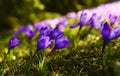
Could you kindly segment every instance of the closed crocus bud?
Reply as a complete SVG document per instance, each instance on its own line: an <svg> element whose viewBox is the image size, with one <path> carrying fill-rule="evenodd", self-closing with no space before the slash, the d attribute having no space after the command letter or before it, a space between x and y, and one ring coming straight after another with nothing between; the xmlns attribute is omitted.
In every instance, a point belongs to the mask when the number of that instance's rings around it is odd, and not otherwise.
<svg viewBox="0 0 120 76"><path fill-rule="evenodd" d="M68 37L65 37L64 35L55 40L55 44L53 49L51 50L53 51L49 51L51 52L47 54L46 57L50 54L54 52L55 50L60 49L61 49L65 48L70 45L70 40L66 38Z"/></svg>
<svg viewBox="0 0 120 76"><path fill-rule="evenodd" d="M55 47L53 48L58 49L60 49L65 48L70 45L70 41L71 40L67 39L67 37L63 36L55 40Z"/></svg>
<svg viewBox="0 0 120 76"><path fill-rule="evenodd" d="M34 29L32 25L30 24L25 28L25 32L29 39L31 40L34 35L36 34L37 30L32 30Z"/></svg>
<svg viewBox="0 0 120 76"><path fill-rule="evenodd" d="M90 19L88 20L87 25L89 25L91 28L94 27L94 22L95 24L94 20L95 20L97 16L96 13L93 13Z"/></svg>
<svg viewBox="0 0 120 76"><path fill-rule="evenodd" d="M109 42L110 32L111 34L110 24L109 26L108 22L104 22L101 27L101 34L105 44L107 44Z"/></svg>
<svg viewBox="0 0 120 76"><path fill-rule="evenodd" d="M111 26L112 25L117 21L117 16L113 15L110 14L109 17Z"/></svg>
<svg viewBox="0 0 120 76"><path fill-rule="evenodd" d="M64 35L64 34L58 27L54 29L50 34L50 38L53 39L57 39L60 35Z"/></svg>
<svg viewBox="0 0 120 76"><path fill-rule="evenodd" d="M10 49L12 49L19 45L20 44L20 40L14 37L10 38L9 42L9 46L8 53L10 53Z"/></svg>
<svg viewBox="0 0 120 76"><path fill-rule="evenodd" d="M83 25L85 25L87 21L87 13L83 11L82 12L80 16L80 21L70 26L70 28L74 28L78 26L80 26L82 29Z"/></svg>

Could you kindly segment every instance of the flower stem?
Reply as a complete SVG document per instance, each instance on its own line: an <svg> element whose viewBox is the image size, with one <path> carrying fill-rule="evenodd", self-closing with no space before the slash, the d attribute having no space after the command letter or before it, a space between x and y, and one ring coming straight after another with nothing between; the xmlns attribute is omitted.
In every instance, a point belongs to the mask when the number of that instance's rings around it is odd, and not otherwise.
<svg viewBox="0 0 120 76"><path fill-rule="evenodd" d="M46 56L46 58L57 49L53 48Z"/></svg>
<svg viewBox="0 0 120 76"><path fill-rule="evenodd" d="M102 59L104 59L104 52L106 45L105 41L104 43L103 41L102 53Z"/></svg>
<svg viewBox="0 0 120 76"><path fill-rule="evenodd" d="M106 44L104 40L102 50L102 62L103 68L104 70L105 63L104 52L105 48L107 44Z"/></svg>
<svg viewBox="0 0 120 76"><path fill-rule="evenodd" d="M76 36L76 41L78 38L82 27L80 26Z"/></svg>
<svg viewBox="0 0 120 76"><path fill-rule="evenodd" d="M36 50L33 55L30 61L30 64L32 64L33 59L38 52L38 50Z"/></svg>

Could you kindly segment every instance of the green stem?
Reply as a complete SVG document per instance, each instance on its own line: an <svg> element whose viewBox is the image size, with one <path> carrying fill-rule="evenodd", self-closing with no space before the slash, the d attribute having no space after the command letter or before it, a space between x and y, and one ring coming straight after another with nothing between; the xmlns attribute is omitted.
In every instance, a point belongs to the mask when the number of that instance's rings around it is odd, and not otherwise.
<svg viewBox="0 0 120 76"><path fill-rule="evenodd" d="M30 61L30 64L32 64L33 59L38 52L38 50L36 50L33 55Z"/></svg>
<svg viewBox="0 0 120 76"><path fill-rule="evenodd" d="M46 58L57 49L53 48L46 56Z"/></svg>
<svg viewBox="0 0 120 76"><path fill-rule="evenodd" d="M76 41L78 38L82 27L80 26L76 36Z"/></svg>

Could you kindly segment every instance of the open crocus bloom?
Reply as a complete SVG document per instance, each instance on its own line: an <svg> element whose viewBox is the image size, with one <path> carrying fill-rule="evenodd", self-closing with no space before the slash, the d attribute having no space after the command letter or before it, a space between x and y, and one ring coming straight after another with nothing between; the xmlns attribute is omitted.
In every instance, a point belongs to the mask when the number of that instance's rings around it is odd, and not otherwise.
<svg viewBox="0 0 120 76"><path fill-rule="evenodd" d="M104 42L107 43L111 40L115 39L120 36L120 25L117 25L113 27L110 26L108 22L104 22L101 27L101 32Z"/></svg>
<svg viewBox="0 0 120 76"><path fill-rule="evenodd" d="M103 43L102 54L104 59L104 51L105 47L108 43L109 42L114 39L118 38L120 35L120 25L117 25L113 27L114 26L111 26L108 22L104 22L101 27L101 34L104 41Z"/></svg>
<svg viewBox="0 0 120 76"><path fill-rule="evenodd" d="M43 35L41 36L40 34L40 37L38 39L37 46L37 50L41 50L46 48L50 46L52 44L52 40L49 40L51 39L47 36Z"/></svg>

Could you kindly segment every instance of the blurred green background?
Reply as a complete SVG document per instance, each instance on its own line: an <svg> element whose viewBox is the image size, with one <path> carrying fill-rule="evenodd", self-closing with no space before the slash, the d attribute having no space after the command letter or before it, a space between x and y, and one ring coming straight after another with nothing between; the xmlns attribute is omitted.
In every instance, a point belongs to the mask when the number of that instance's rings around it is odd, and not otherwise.
<svg viewBox="0 0 120 76"><path fill-rule="evenodd" d="M20 25L26 25L30 23L32 23L43 20L50 18L50 19L53 18L58 17L62 15L64 15L68 12L72 12L73 11L78 12L76 11L81 10L85 8L90 8L95 7L104 3L106 3L115 1L117 0L0 0L0 32L4 32L9 29L10 30L14 28L19 26Z"/></svg>

